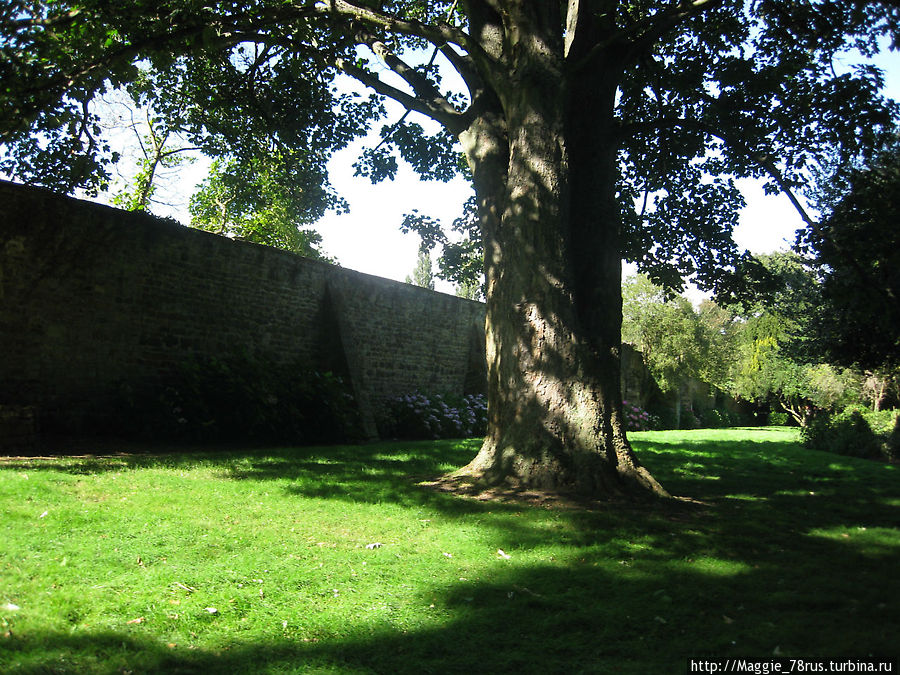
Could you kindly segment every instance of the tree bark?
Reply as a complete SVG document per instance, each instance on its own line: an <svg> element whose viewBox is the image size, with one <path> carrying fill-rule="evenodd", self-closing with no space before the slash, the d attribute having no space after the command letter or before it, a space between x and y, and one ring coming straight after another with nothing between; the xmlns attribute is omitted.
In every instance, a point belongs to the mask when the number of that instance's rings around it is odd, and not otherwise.
<svg viewBox="0 0 900 675"><path fill-rule="evenodd" d="M530 29L508 37L509 70L491 83L496 96L460 137L473 173L485 248L487 314L488 432L479 455L457 474L487 484L510 483L525 487L577 492L599 498L660 496L667 493L637 460L627 440L621 406L620 364L621 334L621 226L615 199L616 147L613 115L615 72L583 79L568 73L556 17L542 15L552 3L520 3L517 25Z"/></svg>

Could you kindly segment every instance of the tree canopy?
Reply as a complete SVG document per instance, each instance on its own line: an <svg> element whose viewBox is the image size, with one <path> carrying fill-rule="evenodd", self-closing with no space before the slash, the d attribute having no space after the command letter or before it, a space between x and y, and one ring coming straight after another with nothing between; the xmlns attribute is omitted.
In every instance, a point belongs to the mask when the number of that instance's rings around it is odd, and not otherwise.
<svg viewBox="0 0 900 675"><path fill-rule="evenodd" d="M900 368L900 197L900 144L896 141L876 157L870 165L851 169L845 178L846 191L825 204L826 216L821 222L807 228L799 237L799 248L810 256L822 276L821 305L814 325L819 337L819 345L828 359L847 366L856 365L869 370L895 370Z"/></svg>
<svg viewBox="0 0 900 675"><path fill-rule="evenodd" d="M305 191L310 213L335 203L324 172L325 159L383 117L385 97L439 126L432 132L411 116L382 127L383 142L362 155L357 170L375 181L393 175L398 155L426 178L442 180L461 171L471 177L476 195L466 228L484 252L489 406L488 439L464 474L478 480L575 489L601 495L664 493L635 457L625 439L618 379L621 313L621 259L634 261L655 280L677 287L689 275L702 287L732 292L745 286L752 264L730 237L743 201L734 181L742 176L763 179L768 191L782 191L803 211L802 196L821 167L866 162L893 127L898 107L881 96L882 74L869 64L843 65L844 59L864 60L898 32L900 12L893 2L802 0L577 0L536 2L532 0L212 0L16 0L0 8L0 139L5 147L0 168L19 179L64 189L102 187L115 154L96 124L90 101L108 88L163 81L179 105L163 110L206 154L247 162L276 156L290 158L292 174L318 182L320 189ZM373 93L368 97L346 93L337 84L340 73L356 79ZM452 68L463 84L463 92L449 90L442 78ZM424 215L408 225L440 229Z"/></svg>
<svg viewBox="0 0 900 675"><path fill-rule="evenodd" d="M80 187L94 192L107 184L109 165L119 159L100 129L90 101L112 87L127 87L138 99L151 100L208 155L263 159L286 148L320 190L305 197L311 205L335 206L324 170L325 159L383 116L382 99L389 97L445 127L429 137L420 124L405 119L382 130L385 141L360 159L359 172L376 180L395 175L397 153L426 178L445 179L467 169L453 138L473 117L496 69L477 30L511 29L523 11L518 2L471 1L361 2L194 2L187 0L112 2L105 0L32 2L16 0L0 11L0 70L3 80L0 134L5 152L0 168L17 179L68 191ZM691 274L706 288L723 279L721 271L746 261L730 239L742 199L732 179L747 176L765 179L767 192L785 191L798 203L818 164L837 161L842 165L868 152L897 116L896 107L878 95L884 79L877 69L863 63L835 71L850 56L862 60L879 50L879 39L897 32L898 9L888 2L788 2L781 0L666 2L595 2L535 3L556 16L558 37L566 37L568 69L590 71L614 53L617 61L616 140L620 163L617 192L625 232L623 255L657 280L678 287ZM443 91L439 66L421 56L426 48L446 57L466 84L466 92ZM370 99L343 93L334 83L343 72L373 89ZM457 281L473 277L471 265L461 273L460 250L452 245L447 277ZM423 232L427 243L438 242L440 228L413 214L406 225ZM513 30L497 48L509 50L516 38ZM567 24L578 25L584 35L566 34Z"/></svg>

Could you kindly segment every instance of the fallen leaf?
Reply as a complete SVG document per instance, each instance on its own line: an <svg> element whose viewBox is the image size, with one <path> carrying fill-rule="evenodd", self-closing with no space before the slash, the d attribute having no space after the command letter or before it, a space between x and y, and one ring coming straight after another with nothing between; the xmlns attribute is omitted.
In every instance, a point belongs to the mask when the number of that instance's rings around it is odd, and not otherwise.
<svg viewBox="0 0 900 675"><path fill-rule="evenodd" d="M142 617L138 617L138 618L133 619L126 622L128 624L140 624L144 622L146 618Z"/></svg>
<svg viewBox="0 0 900 675"><path fill-rule="evenodd" d="M655 616L653 620L661 624L667 624L667 621L663 618L659 616Z"/></svg>
<svg viewBox="0 0 900 675"><path fill-rule="evenodd" d="M497 553L501 558L506 559L511 559L511 556L503 551L503 550L498 548Z"/></svg>
<svg viewBox="0 0 900 675"><path fill-rule="evenodd" d="M175 643L167 643L167 647L170 649L175 649L177 646L177 644Z"/></svg>
<svg viewBox="0 0 900 675"><path fill-rule="evenodd" d="M723 619L726 624L733 624L734 622L735 621L726 615L723 615Z"/></svg>
<svg viewBox="0 0 900 675"><path fill-rule="evenodd" d="M203 610L211 614L215 614L219 612L217 609L213 607L207 607Z"/></svg>

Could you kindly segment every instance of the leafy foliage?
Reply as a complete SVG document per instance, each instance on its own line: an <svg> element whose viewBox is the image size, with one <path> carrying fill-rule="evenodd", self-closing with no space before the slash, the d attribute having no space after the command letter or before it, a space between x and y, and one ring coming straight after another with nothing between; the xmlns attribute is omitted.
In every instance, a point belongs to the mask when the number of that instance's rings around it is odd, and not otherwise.
<svg viewBox="0 0 900 675"><path fill-rule="evenodd" d="M900 367L900 232L897 227L900 217L900 144L896 141L869 166L852 170L846 177L846 193L832 200L826 219L800 233L798 244L800 250L812 256L822 275L822 310L816 314L815 326L821 337L821 346L827 358L847 366L856 365L868 370L894 370Z"/></svg>
<svg viewBox="0 0 900 675"><path fill-rule="evenodd" d="M486 430L487 418L487 405L483 395L467 395L462 397L446 396L440 394L428 395L417 392L394 398L388 402L383 412L379 426L384 437L404 439L424 439L457 438L483 436Z"/></svg>
<svg viewBox="0 0 900 675"><path fill-rule="evenodd" d="M801 436L805 445L810 448L856 457L894 461L900 461L900 410L873 411L861 406L849 406L838 414L830 415L826 412L818 413L801 431Z"/></svg>
<svg viewBox="0 0 900 675"><path fill-rule="evenodd" d="M0 137L5 152L0 168L17 179L70 191L79 187L95 193L109 185L109 166L119 158L102 134L90 101L117 86L162 104L160 114L212 157L234 158L245 168L273 154L303 158L310 179L318 166L319 191L305 191L309 214L334 203L322 168L329 154L359 136L384 113L380 98L387 95L442 124L436 133L406 118L382 130L383 145L364 154L358 171L376 181L394 175L398 155L427 179L444 180L466 170L454 143L460 119L480 106L473 93L502 75L488 72L473 30L492 14L488 3L462 5L444 0L323 5L256 0L248 3L135 0L131 2L8 2L0 15ZM734 275L747 277L755 267L730 238L742 200L735 177L764 178L770 191L801 191L811 183L815 168L839 158L844 163L867 157L896 119L897 107L879 95L883 74L868 64L835 73L833 63L851 50L865 57L878 52L880 36L897 33L897 10L888 3L792 3L762 0L748 3L700 3L688 11L653 2L617 4L598 25L619 41L616 52L629 55L622 66L615 110L621 171L616 181L626 241L622 252L656 280L676 288L691 274L701 286L735 291ZM450 245L440 272L457 282L480 277L474 266L482 248L480 233L471 233L461 245ZM448 89L434 57L442 51L470 88L466 96ZM377 91L371 98L340 92L334 81L341 70ZM411 94L378 80L377 70L386 66L407 82ZM414 56L431 52L431 59L417 65Z"/></svg>
<svg viewBox="0 0 900 675"><path fill-rule="evenodd" d="M431 250L440 246L441 255L438 261L438 277L445 280L455 282L458 286L467 288L474 299L483 294L484 278L483 249L474 196L465 201L462 215L453 221L450 234L446 233L440 221L414 210L410 213L405 215L401 227L402 232L414 232L420 236L423 249Z"/></svg>
<svg viewBox="0 0 900 675"><path fill-rule="evenodd" d="M337 204L329 196L321 194L321 174L317 171L309 172L303 161L295 162L293 157L272 154L264 160L252 159L244 163L234 159L227 161L219 160L213 163L210 174L190 200L191 227L288 250L308 257L324 258L318 248L322 237L310 227L323 213L328 203Z"/></svg>
<svg viewBox="0 0 900 675"><path fill-rule="evenodd" d="M700 367L700 352L699 327L693 308L685 298L678 296L668 297L664 289L653 284L646 276L629 278L623 286L623 320L622 339L636 347L643 355L645 362L663 391L674 390L682 380L697 375Z"/></svg>
<svg viewBox="0 0 900 675"><path fill-rule="evenodd" d="M97 96L95 111L101 123L110 135L119 134L132 135L137 145L135 162L137 171L110 200L112 204L128 210L151 211L162 176L177 172L178 168L195 160L198 148L191 145L183 135L181 118L188 103L165 73L157 73L148 69L139 69L137 78L126 86L113 91L111 97ZM124 159L128 152L124 147L121 151Z"/></svg>
<svg viewBox="0 0 900 675"><path fill-rule="evenodd" d="M623 339L640 348L651 372L664 391L675 391L687 378L696 378L736 397L786 411L797 424L804 424L816 410L836 411L858 401L863 389L863 379L857 372L821 361L817 356L812 328L818 312L818 285L815 277L795 254L777 253L759 259L769 275L773 290L765 295L754 295L744 302L724 307L708 300L703 301L696 310L683 298L669 296L646 277L628 278L623 285ZM703 411L698 423L708 427L728 426L733 420L726 410ZM666 420L667 426L678 423Z"/></svg>
<svg viewBox="0 0 900 675"><path fill-rule="evenodd" d="M623 401L623 413L625 417L627 431L647 431L659 427L659 420L653 416L647 411L635 404L627 401Z"/></svg>
<svg viewBox="0 0 900 675"><path fill-rule="evenodd" d="M184 361L163 385L150 385L124 392L122 408L103 422L107 429L97 426L100 432L119 431L133 435L201 442L224 441L283 442L306 444L355 440L360 437L360 427L355 404L348 388L341 379L330 373L311 371L298 364L283 364L268 356L239 352L223 358L196 358Z"/></svg>
<svg viewBox="0 0 900 675"><path fill-rule="evenodd" d="M406 277L406 283L433 290L435 286L430 254L424 250L420 250L417 260L417 264L411 275Z"/></svg>
<svg viewBox="0 0 900 675"><path fill-rule="evenodd" d="M735 374L733 391L746 399L761 402L775 402L799 424L805 424L816 409L837 410L854 401L860 384L855 373L823 361L820 356L814 325L821 310L820 285L814 271L808 268L797 254L776 253L759 258L774 282L771 292L732 307L742 322L739 341L739 367Z"/></svg>

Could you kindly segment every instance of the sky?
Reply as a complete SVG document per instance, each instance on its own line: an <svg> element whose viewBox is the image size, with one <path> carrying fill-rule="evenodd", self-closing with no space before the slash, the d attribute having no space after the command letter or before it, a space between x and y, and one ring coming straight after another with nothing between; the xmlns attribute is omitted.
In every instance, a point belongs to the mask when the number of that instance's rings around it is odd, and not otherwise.
<svg viewBox="0 0 900 675"><path fill-rule="evenodd" d="M336 154L328 164L333 186L349 203L350 212L342 215L328 213L315 227L322 237L322 251L344 267L403 282L416 265L420 239L414 233L403 234L399 228L405 214L414 210L449 223L461 213L461 207L471 190L465 181L458 178L448 183L420 181L412 170L400 160L396 179L373 185L365 178L354 176L353 164L364 145L375 146L379 140L375 133ZM747 203L734 234L737 245L757 254L789 249L797 230L803 225L800 217L785 195L764 195L758 182L743 180L738 183ZM900 53L883 51L875 61L885 72L887 94L900 101ZM154 209L157 215L173 217L185 223L189 221L186 205L187 197L182 194L171 199L171 207ZM204 177L207 164L199 162L175 179L180 186L193 185ZM388 105L389 114L384 122L389 124L403 115L400 105ZM436 279L436 290L453 294L454 290L451 284ZM423 118L415 119L413 114L409 121L418 121L428 128ZM634 268L627 267L626 274L634 273ZM382 79L389 79L390 72L385 72Z"/></svg>

